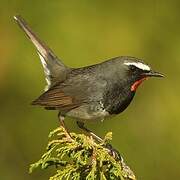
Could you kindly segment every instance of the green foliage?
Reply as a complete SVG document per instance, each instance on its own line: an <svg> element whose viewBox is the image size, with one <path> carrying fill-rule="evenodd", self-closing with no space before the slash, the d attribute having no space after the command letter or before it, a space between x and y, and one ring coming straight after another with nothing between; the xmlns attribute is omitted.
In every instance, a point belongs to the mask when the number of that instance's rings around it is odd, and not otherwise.
<svg viewBox="0 0 180 180"><path fill-rule="evenodd" d="M39 167L42 169L46 169L50 166L54 166L56 169L56 174L49 179L52 180L63 180L61 179L70 180L84 180L82 179L91 180L98 179L103 180L116 179L123 180L127 179L131 180L135 180L135 177L133 173L130 169L124 162L122 158L118 158L112 155L111 150L107 147L108 141L112 139L112 133L107 133L104 139L103 143L99 144L95 142L95 140L91 137L81 134L70 133L70 136L63 127L59 127L51 132L49 136L50 140L47 147L46 152L42 156L40 160L30 166L30 173L35 169Z"/></svg>

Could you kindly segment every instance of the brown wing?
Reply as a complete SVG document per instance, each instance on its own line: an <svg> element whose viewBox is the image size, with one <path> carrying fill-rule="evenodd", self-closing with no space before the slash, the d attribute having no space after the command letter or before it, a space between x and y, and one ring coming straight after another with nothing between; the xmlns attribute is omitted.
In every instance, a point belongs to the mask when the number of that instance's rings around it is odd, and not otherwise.
<svg viewBox="0 0 180 180"><path fill-rule="evenodd" d="M63 90L59 89L57 88L59 87L54 87L56 88L51 88L51 89L44 93L38 98L34 101L33 100L32 105L39 105L44 107L48 109L59 109L64 111L68 111L79 106L80 106L80 102L78 101L73 97L69 95L64 93Z"/></svg>
<svg viewBox="0 0 180 180"><path fill-rule="evenodd" d="M103 97L103 93L107 83L103 80L98 80L95 73L89 73L79 72L78 70L74 70L70 75L68 79L67 79L62 83L57 84L44 93L37 99L31 104L36 105L38 105L43 106L48 109L58 109L61 111L69 111L74 108L81 106L81 105L86 103L87 104L92 102L101 101Z"/></svg>

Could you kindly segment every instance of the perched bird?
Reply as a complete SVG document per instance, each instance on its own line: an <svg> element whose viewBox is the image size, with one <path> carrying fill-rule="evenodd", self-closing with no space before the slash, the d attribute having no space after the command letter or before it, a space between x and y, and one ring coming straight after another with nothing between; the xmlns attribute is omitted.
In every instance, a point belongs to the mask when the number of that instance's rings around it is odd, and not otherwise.
<svg viewBox="0 0 180 180"><path fill-rule="evenodd" d="M62 125L64 126L64 120L65 116L74 118L77 122L78 126L88 132L98 140L102 140L84 126L85 121L102 120L111 115L119 114L127 108L134 96L138 87L143 81L149 77L164 77L161 73L153 71L150 66L146 64L140 59L134 57L122 56L113 58L101 63L85 67L77 68L71 68L66 66L53 52L45 43L40 40L27 24L21 16L14 16L14 18L19 25L36 47L44 69L47 85L45 92L32 102L33 105L38 105L50 110L58 110L59 112L58 116Z"/></svg>

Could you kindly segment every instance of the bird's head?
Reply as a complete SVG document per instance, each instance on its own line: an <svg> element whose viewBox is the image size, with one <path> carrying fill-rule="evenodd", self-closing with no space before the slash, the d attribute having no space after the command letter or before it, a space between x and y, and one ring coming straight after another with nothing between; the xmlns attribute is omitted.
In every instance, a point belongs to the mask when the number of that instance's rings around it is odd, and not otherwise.
<svg viewBox="0 0 180 180"><path fill-rule="evenodd" d="M152 70L150 66L145 63L141 60L136 58L130 57L125 57L123 63L124 67L126 70L126 75L131 81L131 91L135 92L138 86L145 80L149 77L164 77L164 75L158 72Z"/></svg>

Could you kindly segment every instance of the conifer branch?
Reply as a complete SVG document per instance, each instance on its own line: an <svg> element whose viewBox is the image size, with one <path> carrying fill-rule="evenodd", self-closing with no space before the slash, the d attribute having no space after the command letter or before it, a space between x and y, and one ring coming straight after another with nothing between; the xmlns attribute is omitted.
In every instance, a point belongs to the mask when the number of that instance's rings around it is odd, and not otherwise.
<svg viewBox="0 0 180 180"><path fill-rule="evenodd" d="M60 180L64 179L69 180L107 180L111 179L128 180L136 180L135 176L131 169L126 165L117 150L113 149L108 142L112 139L112 133L107 133L104 139L103 143L99 144L91 137L87 136L83 134L70 133L70 137L66 131L63 127L60 127L50 132L49 136L50 140L47 146L46 151L42 156L39 161L35 163L30 165L29 173L31 173L34 169L38 168L45 169L53 165L56 169L56 174L48 179L53 180Z"/></svg>

